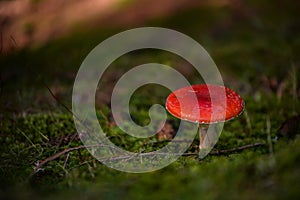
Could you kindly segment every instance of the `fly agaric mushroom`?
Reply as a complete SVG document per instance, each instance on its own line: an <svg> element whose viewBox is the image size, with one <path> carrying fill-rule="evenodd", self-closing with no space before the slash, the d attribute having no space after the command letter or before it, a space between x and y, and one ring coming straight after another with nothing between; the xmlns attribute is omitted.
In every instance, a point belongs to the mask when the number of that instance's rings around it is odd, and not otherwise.
<svg viewBox="0 0 300 200"><path fill-rule="evenodd" d="M200 141L199 146L200 153L202 149L206 149L210 147L209 137L207 137L207 133L208 125L227 121L232 119L236 117L241 114L244 108L245 104L242 98L234 91L226 87L218 85L204 84L198 84L179 89L175 91L169 95L166 101L166 109L174 116L178 118L199 124L199 137ZM195 97L197 98L198 105L193 104ZM208 142L204 143L206 136ZM226 95L225 98L222 94Z"/></svg>

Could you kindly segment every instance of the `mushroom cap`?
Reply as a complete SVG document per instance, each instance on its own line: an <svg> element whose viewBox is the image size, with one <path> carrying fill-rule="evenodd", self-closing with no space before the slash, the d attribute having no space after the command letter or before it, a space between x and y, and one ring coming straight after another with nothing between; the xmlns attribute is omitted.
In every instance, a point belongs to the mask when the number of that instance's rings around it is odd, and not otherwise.
<svg viewBox="0 0 300 200"><path fill-rule="evenodd" d="M181 119L202 124L209 124L227 121L236 117L241 114L245 106L243 99L234 91L226 87L218 85L206 84L198 84L179 89L171 93L168 97L166 101L166 109L174 116ZM195 105L195 97L199 105ZM225 97L221 94L226 94L226 99ZM179 98L180 100L176 99Z"/></svg>

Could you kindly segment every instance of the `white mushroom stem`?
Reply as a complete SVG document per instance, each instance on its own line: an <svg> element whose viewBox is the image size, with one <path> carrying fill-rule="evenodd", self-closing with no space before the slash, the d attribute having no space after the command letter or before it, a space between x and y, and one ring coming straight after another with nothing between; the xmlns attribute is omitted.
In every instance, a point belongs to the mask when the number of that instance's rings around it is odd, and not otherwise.
<svg viewBox="0 0 300 200"><path fill-rule="evenodd" d="M217 124L200 124L199 127L199 141L200 139L199 146L199 158L203 158L204 157L210 152L217 141L219 137L221 132L220 128L224 127L219 123Z"/></svg>
<svg viewBox="0 0 300 200"><path fill-rule="evenodd" d="M199 146L199 150L201 151L203 149L207 149L211 147L211 143L209 139L209 137L207 137L207 135L208 125L199 125L199 141L200 139Z"/></svg>

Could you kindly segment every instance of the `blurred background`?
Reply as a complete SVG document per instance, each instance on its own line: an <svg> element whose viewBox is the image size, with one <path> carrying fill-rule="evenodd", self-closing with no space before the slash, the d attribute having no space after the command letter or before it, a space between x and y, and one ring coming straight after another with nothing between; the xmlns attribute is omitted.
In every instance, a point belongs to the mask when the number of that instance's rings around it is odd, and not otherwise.
<svg viewBox="0 0 300 200"><path fill-rule="evenodd" d="M71 93L63 90L63 86L69 79L68 86L72 83L81 62L94 47L109 36L131 28L147 26L156 26L174 29L190 36L199 42L208 52L216 63L224 78L225 82L244 93L253 92L258 97L260 92L256 87L259 83L264 93L273 93L276 89L277 97L281 98L283 91L288 89L284 79L290 79L290 75L298 69L299 61L298 55L299 49L299 26L298 13L299 3L290 1L281 2L228 0L214 1L175 1L168 0L160 1L110 0L87 1L71 0L19 0L17 1L0 1L0 16L2 71L1 80L10 84L4 84L14 87L16 83L23 80L28 84L35 83L35 90L38 84L33 82L39 78L47 81L50 88L57 93ZM157 58L160 53L154 53L155 56L137 56L133 59L129 58L123 66L131 67L135 64L141 64L151 60L171 64L181 72L192 79L194 71L184 60L180 60L173 55L172 59ZM110 77L118 78L125 71L117 73L117 68ZM296 95L300 91L289 91ZM32 71L36 71L38 73L33 76ZM5 91L11 93L10 88Z"/></svg>
<svg viewBox="0 0 300 200"><path fill-rule="evenodd" d="M89 29L101 28L105 29L118 27L127 28L144 25L148 22L165 18L169 18L177 13L190 9L197 8L204 6L214 7L233 6L239 7L240 2L236 1L187 1L189 2L180 1L176 2L168 0L159 2L143 0L142 1L126 0L100 0L102 1L92 0L83 1L77 0L66 0L62 1L56 0L49 1L45 0L21 0L19 1L1 1L1 8L0 12L1 20L1 27L3 36L3 50L6 52L13 48L16 42L20 48L28 46L35 46L71 33L75 29L83 28L84 30Z"/></svg>

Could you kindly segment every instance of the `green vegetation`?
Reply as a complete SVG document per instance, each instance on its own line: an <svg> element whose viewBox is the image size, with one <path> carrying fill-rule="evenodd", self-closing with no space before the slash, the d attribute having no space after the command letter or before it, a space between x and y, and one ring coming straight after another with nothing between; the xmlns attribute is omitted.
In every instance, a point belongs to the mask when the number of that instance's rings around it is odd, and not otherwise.
<svg viewBox="0 0 300 200"><path fill-rule="evenodd" d="M25 199L63 199L67 198L78 199L190 199L194 198L215 199L295 199L300 197L300 149L299 128L292 131L296 138L289 140L285 137L275 140L281 125L291 117L300 114L300 85L299 68L300 26L298 16L299 5L292 1L277 2L253 1L238 9L227 6L219 8L207 7L195 8L166 18L149 21L144 25L159 26L175 29L193 37L210 53L220 70L227 86L239 92L246 102L246 110L240 117L226 123L220 138L214 150L223 150L260 142L263 146L223 155L210 155L201 161L194 155L184 156L166 168L146 174L129 174L111 169L100 163L84 149L73 151L47 163L38 172L34 173L34 167L41 161L65 149L82 145L77 135L72 116L61 104L71 108L72 85L81 63L90 50L105 38L124 29L95 30L83 32L75 31L71 36L57 40L37 49L24 49L9 55L1 56L0 141L0 198ZM170 65L184 74L191 83L199 82L200 78L186 61L170 53L153 50L130 53L119 58L108 69L99 84L99 92L96 96L97 115L100 123L116 145L131 151L151 151L162 147L166 143L158 141L157 136L142 140L129 137L114 125L109 104L109 95L118 78L129 69L142 63L157 62ZM148 85L138 89L131 100L130 107L133 118L138 124L146 125L149 121L148 110L153 103L163 104L170 91L157 85ZM180 120L168 115L168 122L176 132ZM198 137L186 152L197 153ZM47 87L53 92L57 99L52 97Z"/></svg>

